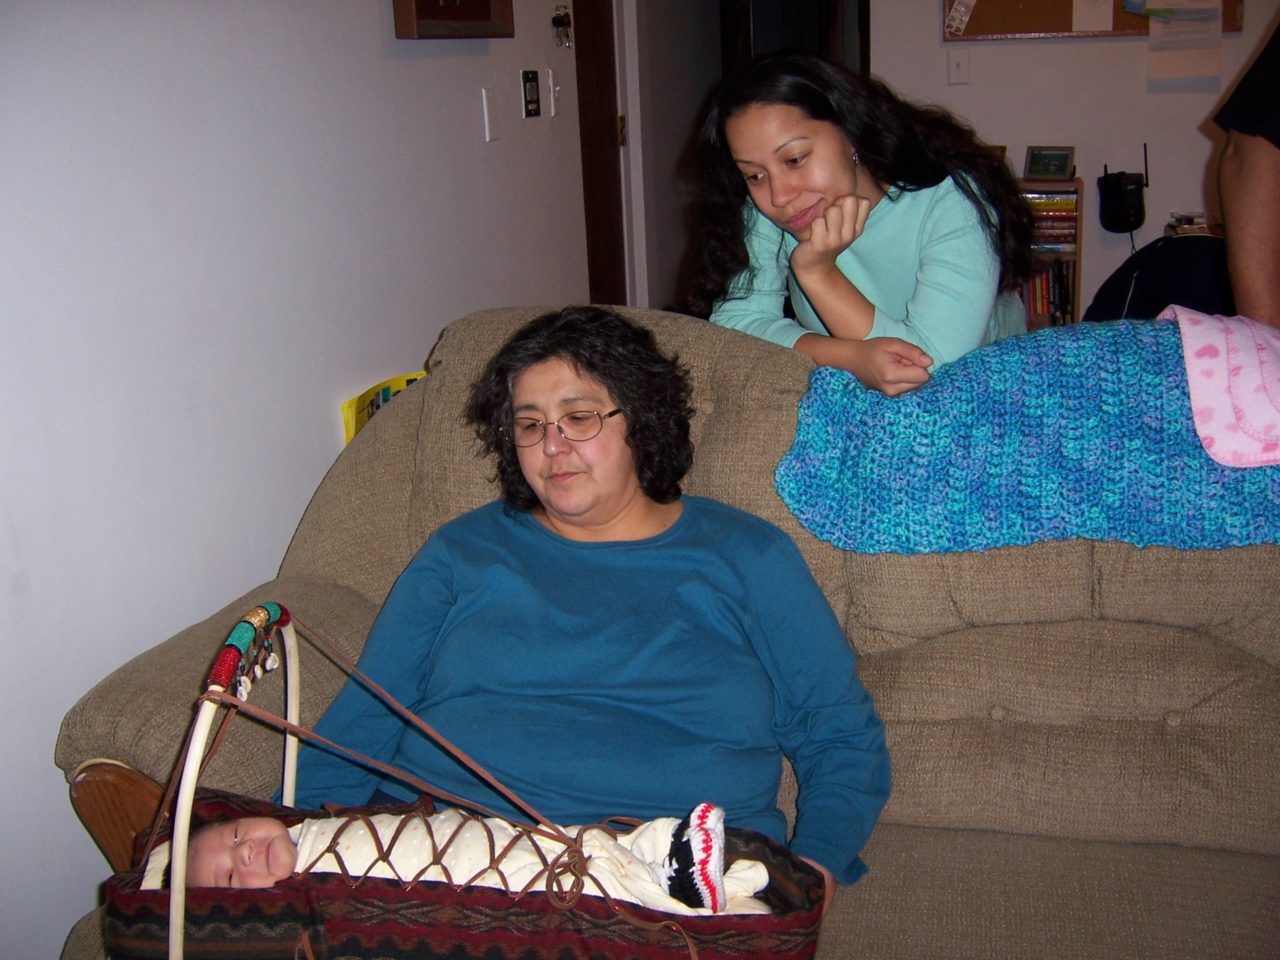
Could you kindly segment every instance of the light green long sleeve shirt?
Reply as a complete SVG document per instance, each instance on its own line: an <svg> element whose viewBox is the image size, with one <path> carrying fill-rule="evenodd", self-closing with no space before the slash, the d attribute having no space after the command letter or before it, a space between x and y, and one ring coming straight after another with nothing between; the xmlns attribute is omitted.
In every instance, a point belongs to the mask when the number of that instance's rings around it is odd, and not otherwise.
<svg viewBox="0 0 1280 960"><path fill-rule="evenodd" d="M892 191L871 210L862 235L839 255L835 264L875 307L874 323L867 338L890 336L909 341L931 354L935 369L982 345L1026 330L1025 310L1017 293L998 293L999 262L972 202L948 179L933 187L915 191ZM767 219L752 204L747 211L747 249L755 272L745 271L731 282L728 296L713 308L711 321L791 348L804 333L829 334L797 282L788 265L797 240ZM783 316L783 302L789 293L796 319Z"/></svg>

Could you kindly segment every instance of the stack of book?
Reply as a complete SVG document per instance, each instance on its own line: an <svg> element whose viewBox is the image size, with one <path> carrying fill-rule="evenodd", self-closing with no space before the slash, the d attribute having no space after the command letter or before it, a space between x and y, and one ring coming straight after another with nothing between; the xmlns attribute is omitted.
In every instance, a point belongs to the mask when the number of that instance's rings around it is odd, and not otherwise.
<svg viewBox="0 0 1280 960"><path fill-rule="evenodd" d="M1033 235L1033 248L1038 268L1024 286L1023 297L1028 309L1030 328L1071 323L1077 320L1074 295L1078 245L1078 193L1074 184L1054 189L1037 184L1035 189L1026 189L1024 194L1031 208L1034 220Z"/></svg>
<svg viewBox="0 0 1280 960"><path fill-rule="evenodd" d="M1077 233L1077 194L1074 189L1058 191L1043 190L1029 191L1024 194L1032 210L1034 219L1033 244L1038 254L1076 253Z"/></svg>
<svg viewBox="0 0 1280 960"><path fill-rule="evenodd" d="M1023 287L1022 296L1028 310L1028 329L1073 323L1077 318L1075 314L1074 296L1076 263L1068 260L1056 259L1042 262Z"/></svg>

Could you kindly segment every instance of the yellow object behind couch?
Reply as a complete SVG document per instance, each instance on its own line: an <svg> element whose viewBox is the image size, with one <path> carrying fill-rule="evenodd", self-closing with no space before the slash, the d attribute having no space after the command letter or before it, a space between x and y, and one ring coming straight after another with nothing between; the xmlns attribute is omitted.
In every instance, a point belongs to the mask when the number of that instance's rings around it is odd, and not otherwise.
<svg viewBox="0 0 1280 960"><path fill-rule="evenodd" d="M342 413L345 438L344 442L348 443L373 415L394 397L412 383L426 376L425 372L420 371L395 377L383 381L367 389L355 397L349 399L342 404Z"/></svg>

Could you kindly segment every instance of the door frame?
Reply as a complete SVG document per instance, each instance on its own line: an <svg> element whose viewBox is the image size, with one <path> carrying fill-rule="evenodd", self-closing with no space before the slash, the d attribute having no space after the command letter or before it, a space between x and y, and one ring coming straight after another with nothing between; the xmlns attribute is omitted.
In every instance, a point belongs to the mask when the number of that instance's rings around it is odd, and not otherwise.
<svg viewBox="0 0 1280 960"><path fill-rule="evenodd" d="M623 177L616 121L620 114L617 75L615 0L576 0L573 11L574 56L577 79L578 115L587 256L589 297L591 303L621 305L629 302L626 269L630 258L626 249Z"/></svg>

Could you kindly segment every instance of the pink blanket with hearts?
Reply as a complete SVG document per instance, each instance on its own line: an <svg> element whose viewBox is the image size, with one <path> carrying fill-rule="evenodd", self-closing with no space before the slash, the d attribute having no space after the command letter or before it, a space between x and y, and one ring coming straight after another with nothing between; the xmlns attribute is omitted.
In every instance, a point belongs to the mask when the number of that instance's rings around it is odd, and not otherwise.
<svg viewBox="0 0 1280 960"><path fill-rule="evenodd" d="M1190 399L1196 431L1209 457L1221 464L1232 468L1280 464L1280 330L1243 317L1212 316L1176 305L1168 307L1158 319L1177 319L1183 345Z"/></svg>

